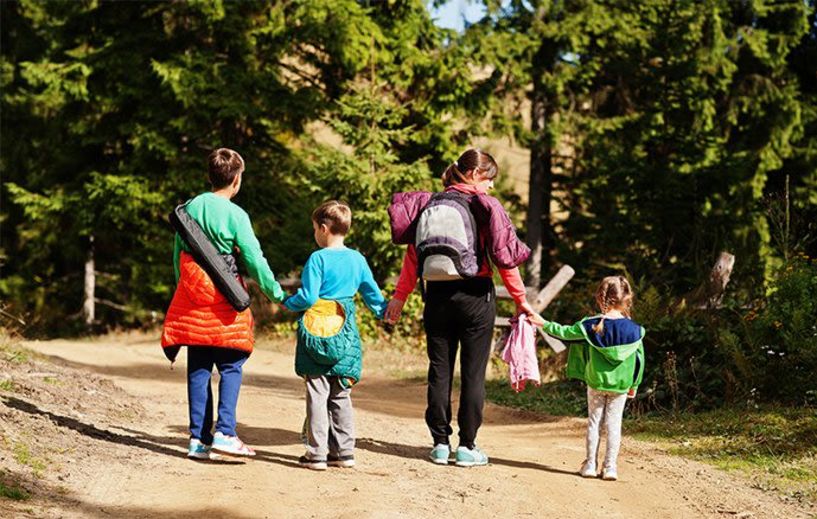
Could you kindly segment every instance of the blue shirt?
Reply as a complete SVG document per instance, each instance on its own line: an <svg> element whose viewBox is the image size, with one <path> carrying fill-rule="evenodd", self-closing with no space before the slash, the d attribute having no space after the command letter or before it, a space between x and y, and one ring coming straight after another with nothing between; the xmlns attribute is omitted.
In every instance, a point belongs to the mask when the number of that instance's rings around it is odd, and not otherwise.
<svg viewBox="0 0 817 519"><path fill-rule="evenodd" d="M339 248L324 248L312 253L305 265L301 276L302 286L295 294L285 300L284 304L289 310L297 312L306 310L313 306L318 299L335 300L353 297L359 290L365 303L378 318L382 318L387 304L374 278L365 257L356 250L343 247Z"/></svg>

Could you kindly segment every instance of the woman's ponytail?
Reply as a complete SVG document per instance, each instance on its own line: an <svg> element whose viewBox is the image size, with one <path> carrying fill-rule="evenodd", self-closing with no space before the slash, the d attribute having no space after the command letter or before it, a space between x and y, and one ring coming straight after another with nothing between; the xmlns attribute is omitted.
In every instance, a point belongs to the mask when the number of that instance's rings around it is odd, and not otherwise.
<svg viewBox="0 0 817 519"><path fill-rule="evenodd" d="M455 184L464 182L465 178L459 169L458 162L456 161L449 165L445 170L442 175L442 181L444 186L448 187Z"/></svg>
<svg viewBox="0 0 817 519"><path fill-rule="evenodd" d="M491 155L480 150L471 148L461 154L459 158L446 168L441 177L444 186L447 187L459 183L467 183L466 176L467 172L478 170L486 178L492 180L498 175L498 167L495 160Z"/></svg>

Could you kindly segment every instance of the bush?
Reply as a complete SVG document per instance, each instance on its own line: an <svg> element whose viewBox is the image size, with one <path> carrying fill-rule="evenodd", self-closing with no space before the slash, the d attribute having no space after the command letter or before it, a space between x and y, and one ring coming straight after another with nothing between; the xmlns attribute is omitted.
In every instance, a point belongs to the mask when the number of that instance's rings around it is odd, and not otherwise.
<svg viewBox="0 0 817 519"><path fill-rule="evenodd" d="M817 370L817 262L801 254L788 262L779 272L770 288L770 294L759 310L750 312L744 317L749 323L746 341L748 348L746 359L750 366L761 399L806 404L817 404L817 379L813 376Z"/></svg>
<svg viewBox="0 0 817 519"><path fill-rule="evenodd" d="M359 295L357 299L358 310L357 315L359 332L364 343L385 339L389 341L390 345L404 348L417 349L425 347L425 339L422 316L424 304L421 297L413 293L407 300L403 308L401 319L392 327L385 327L365 306ZM394 292L393 284L387 284L384 291L388 300Z"/></svg>
<svg viewBox="0 0 817 519"><path fill-rule="evenodd" d="M709 311L687 310L668 312L671 296L660 294L654 286L641 291L635 317L647 330L645 345L647 357L644 390L636 406L645 409L708 409L727 403L781 402L782 403L817 404L817 383L813 376L817 367L817 263L801 254L783 266L768 288L769 295L749 305L736 301L726 301L721 309Z"/></svg>
<svg viewBox="0 0 817 519"><path fill-rule="evenodd" d="M647 330L644 343L646 356L645 375L636 406L643 410L657 409L677 411L688 408L710 408L718 405L738 391L735 385L736 378L732 373L732 353L730 349L719 347L719 330L724 319L720 316L724 311L709 313L683 311L676 313L666 312L667 302L673 300L668 296L659 296L657 289L651 287L642 295L635 317Z"/></svg>

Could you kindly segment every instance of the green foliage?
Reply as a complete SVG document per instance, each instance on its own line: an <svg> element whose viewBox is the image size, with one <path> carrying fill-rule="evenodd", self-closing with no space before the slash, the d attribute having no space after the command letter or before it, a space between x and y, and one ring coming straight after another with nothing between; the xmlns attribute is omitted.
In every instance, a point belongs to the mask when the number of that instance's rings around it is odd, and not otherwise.
<svg viewBox="0 0 817 519"><path fill-rule="evenodd" d="M545 383L537 387L531 385L519 393L515 393L506 379L498 379L486 381L486 397L491 401L498 404L554 416L581 416L586 415L586 390L584 385L576 381L569 380Z"/></svg>
<svg viewBox="0 0 817 519"><path fill-rule="evenodd" d="M205 156L214 147L229 146L243 154L248 168L236 202L248 211L273 270L280 276L298 269L314 247L309 216L315 205L331 197L349 201L355 215L348 244L364 252L381 284L398 272L403 250L391 245L385 208L393 191L435 188L435 177L475 135L505 134L532 150L534 164L544 163L549 175L544 195L554 200L551 254L580 273L549 309L549 316L569 321L595 311L588 295L597 279L615 270L637 281L636 318L647 327L647 380L635 405L643 410L706 408L728 401L771 398L812 403L814 356L813 264L795 257L800 251L815 256L814 223L817 219L817 29L814 1L699 2L662 0L486 2L489 15L460 34L435 28L422 1L363 3L353 0L251 1L239 2L1 2L0 118L0 296L8 313L24 317L28 334L78 331L84 263L93 251L98 298L113 304L98 308L98 319L106 324L134 326L154 323L172 295L172 234L164 217L174 205L206 189ZM675 310L675 303L704 277L716 251L727 249L738 257L725 308L708 314ZM413 296L394 335L421 337L421 301ZM387 337L368 311L360 311L361 331L368 339ZM519 199L507 198L508 208L522 209Z"/></svg>
<svg viewBox="0 0 817 519"><path fill-rule="evenodd" d="M797 0L778 2L684 2L652 0L643 2L593 1L486 3L490 15L469 29L464 40L488 75L476 91L485 95L474 97L493 131L512 132L532 149L535 159L544 161L548 174L546 190L564 210L554 230L559 259L576 267L627 269L635 278L660 276L673 292L685 291L709 265L713 251L727 249L736 254L743 266L734 275L749 295L757 295L758 277L769 278L775 264L768 223L759 201L765 193L780 191L783 175L791 176L794 202L814 213L813 191L815 171L814 109L815 79L804 64L815 56L814 5ZM519 109L527 96L532 104L532 129L518 118Z"/></svg>
<svg viewBox="0 0 817 519"><path fill-rule="evenodd" d="M351 153L327 146L315 145L304 150L302 162L308 165L308 174L303 176L304 189L316 202L333 198L353 202L353 224L348 240L349 244L365 252L378 279L398 270L403 250L392 245L387 212L384 210L390 193L421 188L431 189L431 173L424 162L402 163L393 150L407 141L411 128L402 124L407 111L377 88L354 90L339 100L337 115L328 122L350 149ZM308 212L301 217L309 219Z"/></svg>
<svg viewBox="0 0 817 519"><path fill-rule="evenodd" d="M0 497L17 501L24 501L30 499L31 495L28 491L15 484L3 481L4 477L0 481ZM0 476L2 476L1 472Z"/></svg>
<svg viewBox="0 0 817 519"><path fill-rule="evenodd" d="M400 321L392 327L386 327L365 307L361 297L357 298L358 309L357 316L358 328L364 343L379 340L388 340L391 346L401 348L420 349L425 347L425 338L422 320L424 304L421 298L416 295L408 298L403 308ZM387 284L384 288L385 294L391 294L395 291L393 284Z"/></svg>
<svg viewBox="0 0 817 519"><path fill-rule="evenodd" d="M762 393L762 398L812 405L817 404L817 381L813 378L817 367L817 301L814 296L817 291L817 261L801 255L794 258L779 271L771 285L772 293L759 311L750 313L747 317L750 321L746 342L748 346L747 361L751 364L756 386Z"/></svg>
<svg viewBox="0 0 817 519"><path fill-rule="evenodd" d="M441 31L433 25L422 1L367 7L353 0L301 0L294 2L3 2L0 65L2 95L0 244L0 297L11 303L10 312L27 317L27 334L66 332L79 314L83 291L82 267L93 246L99 298L114 303L97 309L100 322L130 325L153 322L152 312L164 309L173 291L171 261L172 235L164 217L172 206L206 189L205 157L214 147L228 146L242 153L247 165L243 188L235 201L248 211L274 272L286 273L301 265L312 248L309 215L315 203L331 196L346 198L355 210L356 222L351 241L373 260L379 280L394 273L398 252L386 247L385 206L389 190L422 187L432 175L428 161L436 168L454 154L451 124L441 118L467 94L466 69L451 64L463 56L447 49ZM340 148L315 145L311 123L325 120L347 144ZM446 101L437 96L438 85L444 85ZM447 78L460 76L455 90Z"/></svg>
<svg viewBox="0 0 817 519"><path fill-rule="evenodd" d="M647 354L644 388L635 404L642 410L660 409L678 412L683 409L704 409L729 404L773 401L803 404L813 404L817 395L817 386L811 376L817 366L817 347L814 317L817 313L813 295L817 281L817 269L814 262L800 256L785 266L771 283L772 296L760 300L749 310L734 300L726 300L724 308L707 312L688 310L666 311L668 294L660 295L654 287L639 292L634 316L648 331L644 341Z"/></svg>

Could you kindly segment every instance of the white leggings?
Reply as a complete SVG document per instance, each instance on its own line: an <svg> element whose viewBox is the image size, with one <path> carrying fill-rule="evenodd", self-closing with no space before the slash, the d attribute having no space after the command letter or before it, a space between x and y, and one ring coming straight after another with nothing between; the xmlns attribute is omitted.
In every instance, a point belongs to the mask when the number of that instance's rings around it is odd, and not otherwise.
<svg viewBox="0 0 817 519"><path fill-rule="evenodd" d="M600 391L587 387L588 413L588 423L586 441L586 462L595 468L597 461L601 425L605 422L607 438L604 465L604 469L615 469L621 441L621 430L623 413L627 397L626 393L622 394L608 391Z"/></svg>

